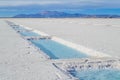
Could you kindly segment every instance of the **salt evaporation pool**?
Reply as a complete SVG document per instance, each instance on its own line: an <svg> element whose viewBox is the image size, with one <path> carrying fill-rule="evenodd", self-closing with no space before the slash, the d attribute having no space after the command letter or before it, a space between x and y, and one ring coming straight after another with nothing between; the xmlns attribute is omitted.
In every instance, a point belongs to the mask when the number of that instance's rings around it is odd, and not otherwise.
<svg viewBox="0 0 120 80"><path fill-rule="evenodd" d="M92 70L94 69L90 70L92 69L86 69L88 70L76 71L71 71L70 73L75 77L79 78L81 80L120 80L120 70L114 69L96 69Z"/></svg>
<svg viewBox="0 0 120 80"><path fill-rule="evenodd" d="M25 32L21 32L19 33L23 36L41 36L39 34L29 31Z"/></svg>
<svg viewBox="0 0 120 80"><path fill-rule="evenodd" d="M28 30L22 27L17 26L15 27L14 25L13 29L20 33L22 36L40 36L40 35L34 32L31 31L33 30Z"/></svg>
<svg viewBox="0 0 120 80"><path fill-rule="evenodd" d="M119 58L113 59L115 58L85 58L81 59L77 59L73 60L66 61L68 60L57 61L59 62L54 63L54 66L65 73L73 77L77 78L77 80L120 80L120 60Z"/></svg>
<svg viewBox="0 0 120 80"><path fill-rule="evenodd" d="M77 58L83 58L88 56L83 53L80 53L80 52L71 48L61 44L49 39L43 40L45 39L41 40L43 39L39 40L32 40L30 41L42 50L48 55L51 57L49 58L56 59L62 59Z"/></svg>
<svg viewBox="0 0 120 80"><path fill-rule="evenodd" d="M83 53L72 48L66 46L50 39L40 39L38 40L28 40L30 41L36 46L44 52L52 59L63 59L78 58L84 58L89 57L87 55ZM42 35L36 33L31 30L25 29L24 27L18 26L14 25L16 26L10 26L24 37L37 37Z"/></svg>

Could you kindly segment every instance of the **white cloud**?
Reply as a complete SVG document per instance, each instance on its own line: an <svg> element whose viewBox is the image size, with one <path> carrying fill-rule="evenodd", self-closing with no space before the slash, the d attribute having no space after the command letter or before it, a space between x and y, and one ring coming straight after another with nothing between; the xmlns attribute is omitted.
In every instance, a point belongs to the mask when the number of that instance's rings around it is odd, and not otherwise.
<svg viewBox="0 0 120 80"><path fill-rule="evenodd" d="M29 0L23 0L25 1L21 0L13 0L9 1L5 0L7 1L0 1L0 6L13 6L26 5L37 4L41 5L54 4L60 4L62 2L58 1L49 1L45 0L47 1L41 0L42 1L36 0L33 1Z"/></svg>
<svg viewBox="0 0 120 80"><path fill-rule="evenodd" d="M120 2L120 0L0 0L0 6L13 6L28 5L34 4L43 5L48 5L52 4L55 5L53 4L57 5L58 3L59 7L61 4L63 8L63 6L76 7L82 7L86 6L101 7L111 7L120 8L120 4L119 6Z"/></svg>

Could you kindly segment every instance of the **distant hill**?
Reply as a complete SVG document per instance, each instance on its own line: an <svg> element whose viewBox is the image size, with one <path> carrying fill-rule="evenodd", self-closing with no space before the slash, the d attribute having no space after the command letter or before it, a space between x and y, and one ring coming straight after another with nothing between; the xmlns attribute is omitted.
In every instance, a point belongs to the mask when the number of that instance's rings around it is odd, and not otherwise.
<svg viewBox="0 0 120 80"><path fill-rule="evenodd" d="M39 13L33 14L19 14L12 17L15 18L120 18L120 15L94 15L80 14L79 13L73 14L63 12L53 11L44 11Z"/></svg>

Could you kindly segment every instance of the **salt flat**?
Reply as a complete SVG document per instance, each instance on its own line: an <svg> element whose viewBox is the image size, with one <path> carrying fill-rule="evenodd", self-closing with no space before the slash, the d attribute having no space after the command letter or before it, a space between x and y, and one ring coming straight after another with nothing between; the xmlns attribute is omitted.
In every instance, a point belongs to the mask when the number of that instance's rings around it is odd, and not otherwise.
<svg viewBox="0 0 120 80"><path fill-rule="evenodd" d="M62 61L63 63L68 61L69 63L69 60L64 61L60 60L50 60L45 57L42 51L41 51L36 48L30 43L25 40L10 27L4 20L8 20L18 24L38 30L54 36L56 36L66 40L89 48L92 49L115 56L120 56L119 52L120 52L119 47L120 49L120 36L119 38L120 32L120 26L119 28L120 23L120 19L24 19L20 18L22 19L0 19L0 44L0 80L47 80L72 80L74 79L69 76L68 76L62 72L58 69L53 66L52 63L56 63L57 62ZM74 62L74 61L72 58L71 60ZM81 61L81 59L79 60L78 58L78 61Z"/></svg>
<svg viewBox="0 0 120 80"><path fill-rule="evenodd" d="M48 59L45 58L42 51L37 51L39 50L33 47L35 46L33 46L25 40L18 34L9 26L6 24L4 20L0 19L0 80L69 80L67 76L58 70L50 63Z"/></svg>
<svg viewBox="0 0 120 80"><path fill-rule="evenodd" d="M120 58L120 19L30 19L32 18L26 19L22 19L22 18L20 19L9 19L7 20L12 21L24 26L39 30L48 34L59 37L72 42L95 50L101 52L114 56L119 56Z"/></svg>

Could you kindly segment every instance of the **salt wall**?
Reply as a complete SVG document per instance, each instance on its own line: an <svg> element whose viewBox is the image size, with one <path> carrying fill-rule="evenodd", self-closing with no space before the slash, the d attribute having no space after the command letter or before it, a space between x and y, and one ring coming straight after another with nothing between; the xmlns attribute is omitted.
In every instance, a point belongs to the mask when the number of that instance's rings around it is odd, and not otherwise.
<svg viewBox="0 0 120 80"><path fill-rule="evenodd" d="M107 59L103 58L105 59L102 58L100 59L80 59L68 61L66 61L55 63L56 67L57 66L62 70L66 72L73 71L73 70L77 71L81 70L94 69L111 69L109 68L116 69L120 69L120 59Z"/></svg>

